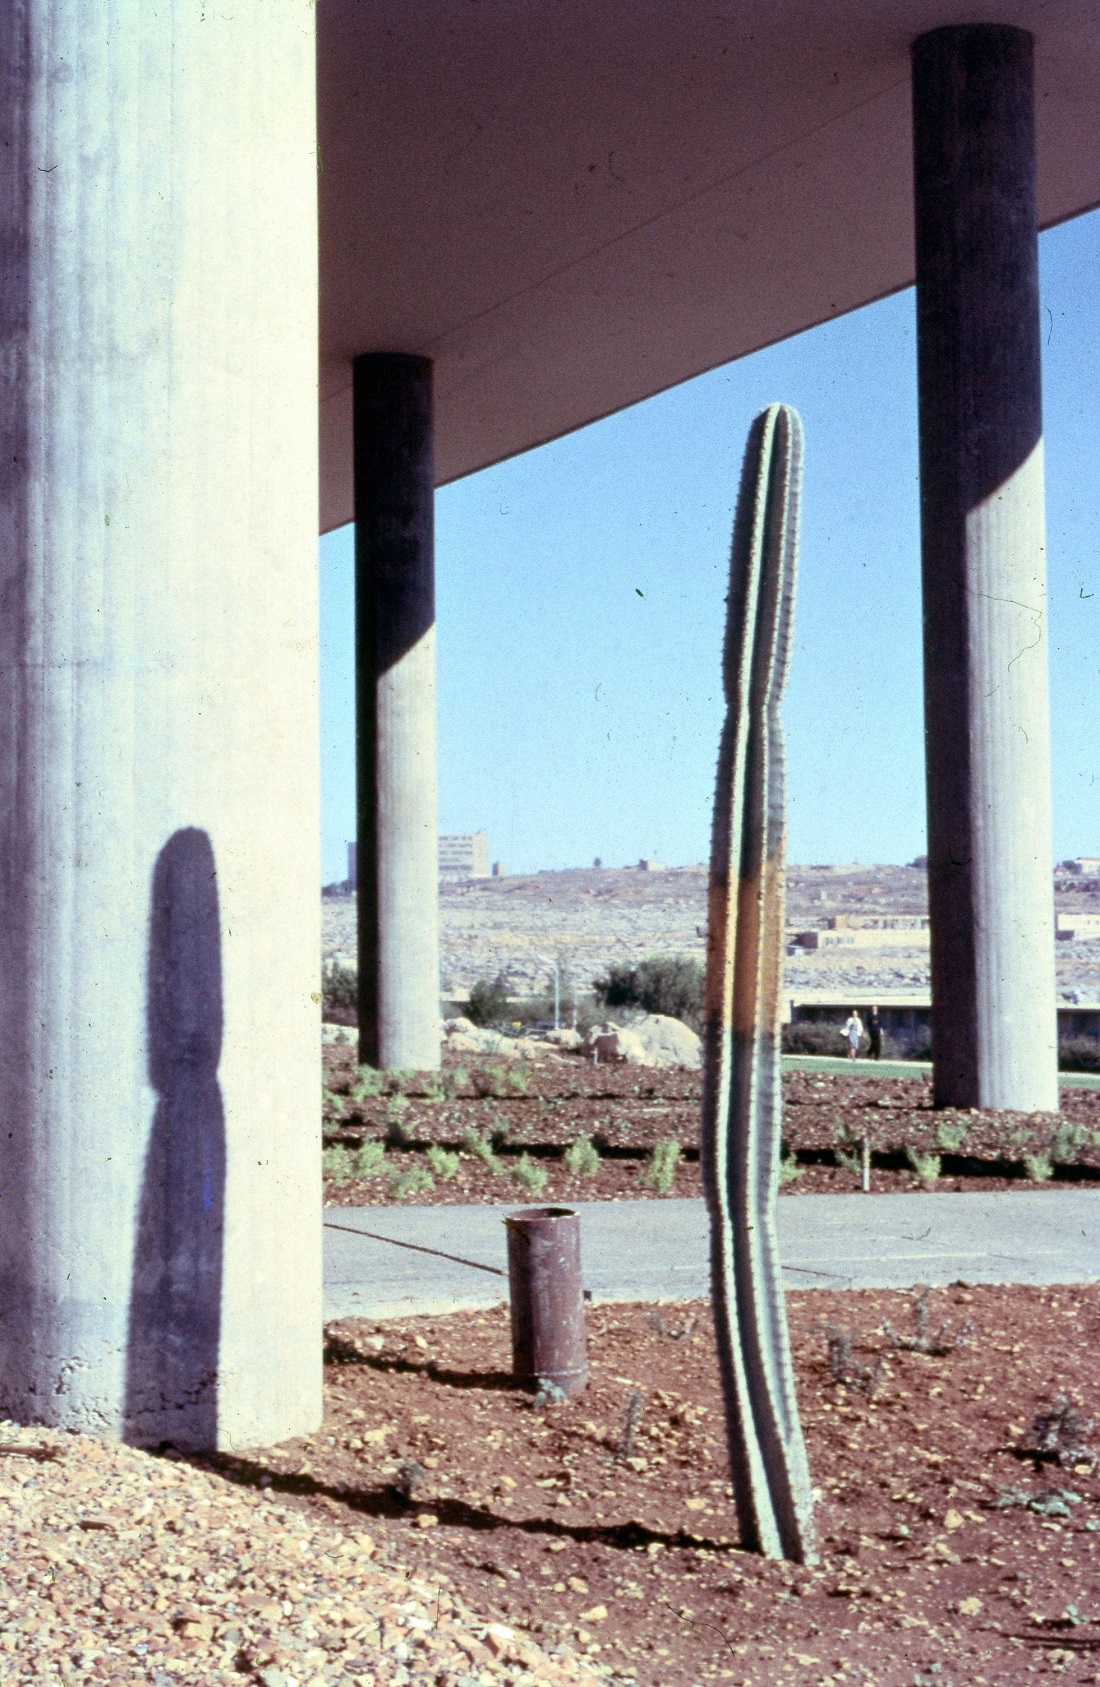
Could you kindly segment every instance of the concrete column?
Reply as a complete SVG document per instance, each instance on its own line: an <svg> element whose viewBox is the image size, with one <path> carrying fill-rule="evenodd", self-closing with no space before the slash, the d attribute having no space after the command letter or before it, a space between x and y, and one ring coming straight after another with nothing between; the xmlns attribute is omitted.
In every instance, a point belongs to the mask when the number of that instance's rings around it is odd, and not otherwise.
<svg viewBox="0 0 1100 1687"><path fill-rule="evenodd" d="M361 1061L379 1068L432 1069L440 1065L434 586L434 484L432 422L432 366L428 358L381 352L356 359L353 391L356 558L359 1004Z"/></svg>
<svg viewBox="0 0 1100 1687"><path fill-rule="evenodd" d="M1057 1108L1044 515L1034 138L1032 38L1023 30L995 25L941 28L917 38L912 49L913 81L929 883L931 923L934 1085L936 1104L1030 1110Z"/></svg>
<svg viewBox="0 0 1100 1687"><path fill-rule="evenodd" d="M0 986L0 1414L153 1444L250 1446L306 1430L320 1422L319 916L316 574L316 178L313 9L297 0L208 8L173 0L82 6L69 0L12 0L0 14Z"/></svg>

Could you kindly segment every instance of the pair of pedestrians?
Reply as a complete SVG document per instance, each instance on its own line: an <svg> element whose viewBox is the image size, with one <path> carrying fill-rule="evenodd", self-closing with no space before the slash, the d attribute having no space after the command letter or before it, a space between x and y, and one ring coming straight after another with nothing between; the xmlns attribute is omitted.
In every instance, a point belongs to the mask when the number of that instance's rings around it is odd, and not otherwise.
<svg viewBox="0 0 1100 1687"><path fill-rule="evenodd" d="M857 1009L853 1007L844 1028L844 1035L848 1045L848 1058L853 1061L858 1057L860 1046L864 1033L864 1026ZM877 1060L881 1058L881 1028L877 1005L872 1005L868 1016L866 1029L869 1039L868 1057Z"/></svg>

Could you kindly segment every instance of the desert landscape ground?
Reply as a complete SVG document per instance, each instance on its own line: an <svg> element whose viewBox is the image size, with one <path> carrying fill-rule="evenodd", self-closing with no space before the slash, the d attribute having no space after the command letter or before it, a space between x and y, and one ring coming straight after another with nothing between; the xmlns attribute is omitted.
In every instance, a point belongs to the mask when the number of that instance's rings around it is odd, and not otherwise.
<svg viewBox="0 0 1100 1687"><path fill-rule="evenodd" d="M444 883L440 886L441 985L443 998L458 1002L478 980L504 974L514 995L545 989L552 974L546 959L557 959L583 992L613 963L636 961L650 954L682 953L704 958L707 873L702 865L657 870L593 868ZM922 867L884 866L794 866L788 870L787 914L789 949L798 932L823 927L839 914L872 920L927 916L927 881ZM899 948L787 953L783 980L788 991L916 995L929 989L927 942ZM1066 1001L1074 990L1084 999L1100 999L1100 939L1058 943L1058 987ZM325 960L355 963L355 896L343 894L323 898L323 951ZM1100 879L1060 872L1054 880L1057 912L1100 912Z"/></svg>

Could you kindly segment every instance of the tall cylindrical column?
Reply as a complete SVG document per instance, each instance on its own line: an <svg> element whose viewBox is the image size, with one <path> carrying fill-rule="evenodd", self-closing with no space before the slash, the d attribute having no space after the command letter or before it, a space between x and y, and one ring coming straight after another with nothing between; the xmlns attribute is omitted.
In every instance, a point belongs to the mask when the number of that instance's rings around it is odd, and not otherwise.
<svg viewBox="0 0 1100 1687"><path fill-rule="evenodd" d="M177 3L75 7L70 0L12 0L0 17L0 931L0 1414L151 1444L252 1446L304 1431L320 1422L319 919L316 567L316 168L313 12L297 0L212 9Z"/></svg>
<svg viewBox="0 0 1100 1687"><path fill-rule="evenodd" d="M929 894L931 923L934 1087L937 1104L1028 1110L1055 1109L1057 1101L1044 515L1034 137L1032 38L1016 27L977 25L937 29L914 41L913 80Z"/></svg>
<svg viewBox="0 0 1100 1687"><path fill-rule="evenodd" d="M434 590L434 480L432 438L432 365L425 357L388 353L364 355L355 360L353 397L356 542L356 660L360 1058L379 1068L432 1069L440 1065Z"/></svg>

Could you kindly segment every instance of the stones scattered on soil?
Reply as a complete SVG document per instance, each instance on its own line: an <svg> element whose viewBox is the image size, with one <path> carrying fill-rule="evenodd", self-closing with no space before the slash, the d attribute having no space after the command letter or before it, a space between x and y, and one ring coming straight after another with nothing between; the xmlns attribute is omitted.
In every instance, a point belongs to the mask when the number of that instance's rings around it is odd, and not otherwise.
<svg viewBox="0 0 1100 1687"><path fill-rule="evenodd" d="M433 1204L514 1202L518 1194L512 1172L526 1156L548 1175L538 1197L551 1202L696 1196L701 1193L698 1162L700 1073L684 1067L657 1069L601 1065L568 1054L548 1064L448 1055L442 1074L397 1075L387 1081L397 1092L353 1100L357 1076L354 1050L328 1049L326 1055L325 1141L352 1150L368 1138L387 1142L386 1153L366 1177L357 1177L346 1155L329 1156L325 1198L332 1204L357 1206L390 1203L403 1173L416 1172L407 1199ZM854 1073L795 1070L784 1075L784 1194L847 1193L861 1188L863 1136L871 1153L871 1191L1029 1188L1100 1179L1100 1091L1065 1088L1060 1117L933 1110L928 1080L877 1077L864 1065ZM662 1140L680 1143L683 1155L662 1191L650 1179L648 1156ZM578 1140L593 1142L599 1157L573 1172L565 1155ZM447 1177L432 1173L429 1145L457 1158ZM480 1155L465 1144L475 1139L483 1145Z"/></svg>
<svg viewBox="0 0 1100 1687"><path fill-rule="evenodd" d="M880 1687L1011 1687L1050 1674L1091 1682L1100 1674L1100 1473L1083 1458L1067 1469L1032 1450L1032 1424L1062 1395L1085 1422L1096 1414L1100 1288L965 1287L933 1291L927 1311L932 1327L973 1325L968 1341L935 1355L892 1345L882 1328L912 1329L917 1296L895 1292L797 1292L788 1297L800 1403L817 1494L823 1561L814 1568L766 1562L737 1548L709 1311L704 1303L674 1307L602 1306L588 1312L591 1384L583 1396L539 1408L510 1387L507 1310L387 1323L345 1322L329 1330L326 1432L237 1462L240 1480L270 1479L286 1503L369 1530L427 1588L441 1581L496 1625L571 1646L614 1679L641 1687L699 1687L708 1681L765 1686L862 1680ZM861 1366L877 1378L873 1392L835 1380L824 1324L843 1329ZM414 1458L425 1470L410 1504L394 1493L394 1471ZM629 1459L618 1454L633 1392L640 1397Z"/></svg>
<svg viewBox="0 0 1100 1687"><path fill-rule="evenodd" d="M411 1681L456 1687L482 1682L593 1687L603 1672L578 1660L570 1646L551 1657L516 1624L491 1623L468 1606L445 1574L423 1581L371 1531L362 1513L348 1507L287 1507L262 1473L270 1453L243 1462L254 1481L250 1487L180 1461L53 1430L0 1427L1 1682L130 1683L297 1687L398 1687Z"/></svg>

